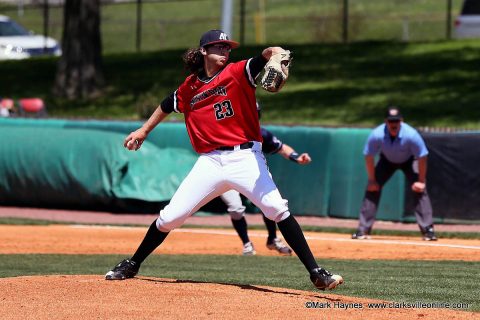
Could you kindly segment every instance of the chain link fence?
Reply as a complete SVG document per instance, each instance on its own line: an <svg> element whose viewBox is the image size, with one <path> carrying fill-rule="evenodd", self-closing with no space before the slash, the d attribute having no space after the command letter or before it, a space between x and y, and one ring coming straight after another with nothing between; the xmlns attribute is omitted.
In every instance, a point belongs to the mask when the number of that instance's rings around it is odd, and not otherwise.
<svg viewBox="0 0 480 320"><path fill-rule="evenodd" d="M246 45L261 44L294 44L369 41L430 41L450 39L454 19L460 10L463 0L234 0L233 25L232 38ZM222 0L131 0L129 1L101 1L101 28L104 53L147 51L188 47L196 44L201 33L209 29L220 28ZM64 0L10 1L0 1L0 14L6 15L17 21L35 33L46 34L58 40L62 38L63 10Z"/></svg>

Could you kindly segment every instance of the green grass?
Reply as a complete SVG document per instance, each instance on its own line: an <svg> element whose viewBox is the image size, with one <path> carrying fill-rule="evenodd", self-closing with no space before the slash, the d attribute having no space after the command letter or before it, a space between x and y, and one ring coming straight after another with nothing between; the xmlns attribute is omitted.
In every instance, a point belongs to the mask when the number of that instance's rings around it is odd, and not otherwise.
<svg viewBox="0 0 480 320"><path fill-rule="evenodd" d="M260 2L256 0L246 0L245 37L244 44L250 45L259 43L258 36L263 33L266 42L278 42L294 44L301 44L315 42L337 42L342 41L343 2L334 0L264 0L264 20L256 20L259 15ZM356 0L349 2L349 41L408 39L413 41L426 40L446 39L446 1L430 0L389 0L380 1ZM219 0L184 0L172 1L144 2L142 13L142 50L147 51L178 48L183 48L197 42L201 31L219 27L221 11ZM131 52L136 51L136 26L137 8L134 0L130 3L114 4L101 6L101 31L105 53ZM43 33L43 6L26 6L22 14L18 14L18 6L0 3L0 14L8 15L36 33ZM49 35L59 40L62 38L63 18L63 8L51 6L49 12ZM240 39L240 5L233 5L233 38ZM462 0L452 0L452 15L456 17L461 7ZM408 25L408 35L404 30Z"/></svg>
<svg viewBox="0 0 480 320"><path fill-rule="evenodd" d="M53 221L44 220L30 219L25 218L5 217L0 217L0 225L41 225L62 224L68 224L65 222L61 223Z"/></svg>
<svg viewBox="0 0 480 320"><path fill-rule="evenodd" d="M73 221L56 221L37 219L22 218L10 217L0 217L0 225L14 225L19 226L17 225L37 226L60 225L87 225L92 226L90 225L100 226L113 225L121 227L148 227L150 224L121 224L117 223L113 224L105 223L81 223ZM199 226L195 226L198 228Z"/></svg>
<svg viewBox="0 0 480 320"><path fill-rule="evenodd" d="M452 41L448 42L417 43L368 42L345 45L339 44L317 45L284 45L295 53L289 81L280 94L270 94L258 88L257 95L263 107L262 121L266 123L291 125L296 124L323 126L354 126L371 127L381 122L385 107L391 103L402 108L406 121L416 126L480 129L480 109L478 105L480 94L477 85L480 81L480 41ZM114 119L138 119L142 109L155 107L163 97L175 89L184 78L180 56L183 50L167 50L151 53L106 55L104 59L105 71L108 84L103 97L92 101L66 101L55 98L50 94L55 72L56 59L35 59L17 62L13 61L0 62L2 95L16 98L28 96L39 96L46 100L51 117ZM259 54L262 47L242 47L232 54L232 60ZM170 121L182 121L181 116L169 116Z"/></svg>
<svg viewBox="0 0 480 320"><path fill-rule="evenodd" d="M333 293L343 295L400 302L434 302L463 303L468 304L471 311L480 311L480 303L478 299L480 295L480 263L460 261L401 261L379 260L325 260L320 263L330 270L340 273L345 279L345 284ZM142 267L140 276L147 276L180 279L180 280L240 285L261 285L315 291L310 282L304 268L296 257L270 257L254 256L250 257L214 255L151 255ZM116 255L18 255L0 255L0 277L12 277L26 275L67 274L96 274L100 277L116 263L125 257Z"/></svg>

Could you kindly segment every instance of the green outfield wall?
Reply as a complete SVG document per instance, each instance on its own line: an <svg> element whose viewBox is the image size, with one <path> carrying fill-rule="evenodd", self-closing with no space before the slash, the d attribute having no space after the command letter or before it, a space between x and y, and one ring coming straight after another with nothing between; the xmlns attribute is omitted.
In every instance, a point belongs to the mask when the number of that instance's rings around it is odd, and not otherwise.
<svg viewBox="0 0 480 320"><path fill-rule="evenodd" d="M0 131L5 142L0 148L0 200L3 204L54 207L58 206L81 208L102 207L116 211L118 207L141 212L141 207L149 203L167 201L192 166L197 156L191 147L184 123L163 123L152 131L147 141L138 152L128 152L122 146L125 135L139 127L142 122L102 121L82 121L47 119L0 119ZM291 211L297 215L357 218L367 179L362 150L370 129L265 126L281 140L295 148L299 152L308 152L313 160L310 165L302 166L275 155L268 156L269 168L283 196L288 199ZM398 172L384 189L378 216L382 220L402 221L404 216L404 178ZM129 206L124 205L129 200Z"/></svg>

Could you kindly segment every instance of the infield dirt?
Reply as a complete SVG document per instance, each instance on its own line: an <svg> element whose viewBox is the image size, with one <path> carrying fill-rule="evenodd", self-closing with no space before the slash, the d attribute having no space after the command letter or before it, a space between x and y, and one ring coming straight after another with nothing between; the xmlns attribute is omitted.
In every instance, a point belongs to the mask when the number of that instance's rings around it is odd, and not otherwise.
<svg viewBox="0 0 480 320"><path fill-rule="evenodd" d="M0 319L129 319L290 319L480 319L480 313L442 309L387 309L381 310L365 307L367 303L379 301L343 296L336 294L257 286L199 282L182 280L139 277L126 281L104 281L102 275L79 275L75 276L49 276L0 278L1 299ZM67 225L52 225L48 226L0 226L0 254L31 253L85 254L131 254L145 234L146 227L135 228ZM397 259L456 260L479 261L478 251L480 240L459 240L447 239L434 243L425 243L417 238L379 237L366 241L351 240L347 235L320 233L305 233L313 252L322 258L351 259ZM240 254L240 241L233 230L219 229L195 229L176 229L155 254ZM266 232L254 230L250 234L259 255L275 255L263 246L266 236ZM307 303L315 303L326 308L306 308ZM353 308L354 304L365 306L362 308ZM351 306L347 311L341 306Z"/></svg>

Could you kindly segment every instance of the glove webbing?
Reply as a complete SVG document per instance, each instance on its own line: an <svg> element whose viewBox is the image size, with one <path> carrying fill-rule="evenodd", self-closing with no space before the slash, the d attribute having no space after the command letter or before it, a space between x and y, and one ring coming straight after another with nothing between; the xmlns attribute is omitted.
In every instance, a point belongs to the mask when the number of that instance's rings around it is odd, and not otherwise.
<svg viewBox="0 0 480 320"><path fill-rule="evenodd" d="M273 68L269 68L267 72L267 74L265 82L265 88L267 88L271 86L273 84L275 88L277 88L278 89L281 84L283 80L283 78L278 71L277 71Z"/></svg>

